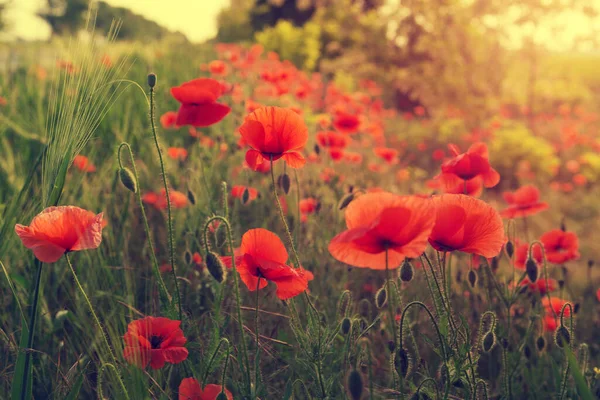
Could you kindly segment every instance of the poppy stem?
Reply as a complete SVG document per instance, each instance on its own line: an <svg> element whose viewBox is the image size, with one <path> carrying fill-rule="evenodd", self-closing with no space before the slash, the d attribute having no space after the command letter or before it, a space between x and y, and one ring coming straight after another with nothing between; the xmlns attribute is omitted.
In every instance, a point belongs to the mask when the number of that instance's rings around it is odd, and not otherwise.
<svg viewBox="0 0 600 400"><path fill-rule="evenodd" d="M70 269L74 280L80 292L84 298L87 305L102 338L102 340L108 351L110 358L111 363L116 366L117 362L116 358L109 343L101 323L96 313L95 312L90 300L81 284L73 267L70 259L67 252L65 253L65 257L68 265ZM120 374L116 373L117 377L119 381L120 386L124 388L124 384L121 378Z"/></svg>
<svg viewBox="0 0 600 400"><path fill-rule="evenodd" d="M158 283L158 286L161 299L161 303L169 305L171 301L170 296L161 274L160 269L154 248L153 242L149 225L142 200L141 193L139 186L139 179L132 150L128 142L124 142L120 144L117 153L118 162L120 168L123 168L121 156L121 148L126 147L129 153L132 169L138 188L136 195L137 201L140 208L145 231L150 249L150 254L153 266L153 273Z"/></svg>
<svg viewBox="0 0 600 400"><path fill-rule="evenodd" d="M33 348L35 327L37 316L37 310L39 302L39 296L41 281L43 263L36 258L34 264L36 268L36 278L34 290L32 307L30 311L27 346L25 354L21 395L21 400L25 400L28 391L29 367L31 360L31 349Z"/></svg>
<svg viewBox="0 0 600 400"><path fill-rule="evenodd" d="M176 290L176 294L179 314L179 321L183 319L180 291L176 272L174 254L174 241L172 217L171 202L168 185L168 181L164 162L161 147L159 143L158 136L156 131L154 111L154 87L150 87L150 119L153 136L156 148L158 153L160 166L161 166L161 172L165 193L167 205L167 218L169 242L169 258L171 266L171 270L173 277Z"/></svg>
<svg viewBox="0 0 600 400"><path fill-rule="evenodd" d="M396 330L395 316L394 315L392 296L392 292L390 284L391 280L389 266L389 255L387 247L385 250L385 259L386 281L386 287L388 299L388 309L390 320L390 324L392 328L393 340L395 346L398 344Z"/></svg>
<svg viewBox="0 0 600 400"><path fill-rule="evenodd" d="M256 305L255 314L255 334L256 338L255 363L255 384L254 388L255 394L255 398L258 398L258 391L260 371L260 365L259 358L260 354L259 333L259 293L261 277L259 277L257 281L256 292L256 296L255 307Z"/></svg>

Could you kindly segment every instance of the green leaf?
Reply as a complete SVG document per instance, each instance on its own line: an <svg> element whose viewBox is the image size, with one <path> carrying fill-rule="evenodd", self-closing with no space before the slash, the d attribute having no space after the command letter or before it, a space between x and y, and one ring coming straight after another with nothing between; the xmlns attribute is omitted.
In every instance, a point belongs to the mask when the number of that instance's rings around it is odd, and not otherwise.
<svg viewBox="0 0 600 400"><path fill-rule="evenodd" d="M75 400L79 398L79 393L83 384L84 379L85 375L84 376L85 368L83 368L79 373L77 379L70 392L69 392L65 398L65 400Z"/></svg>
<svg viewBox="0 0 600 400"><path fill-rule="evenodd" d="M570 348L565 347L565 352L570 367L571 373L575 381L578 393L581 399L586 400L593 400L594 398L581 371L580 371L577 360L574 355Z"/></svg>

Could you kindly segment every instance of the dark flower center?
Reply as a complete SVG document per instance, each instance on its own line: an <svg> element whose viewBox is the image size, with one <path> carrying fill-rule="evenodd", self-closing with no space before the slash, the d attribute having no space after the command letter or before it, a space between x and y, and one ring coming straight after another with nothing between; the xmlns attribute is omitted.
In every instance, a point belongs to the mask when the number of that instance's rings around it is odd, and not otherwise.
<svg viewBox="0 0 600 400"><path fill-rule="evenodd" d="M162 343L164 339L162 336L160 336L153 335L150 339L151 348L154 349L158 349Z"/></svg>

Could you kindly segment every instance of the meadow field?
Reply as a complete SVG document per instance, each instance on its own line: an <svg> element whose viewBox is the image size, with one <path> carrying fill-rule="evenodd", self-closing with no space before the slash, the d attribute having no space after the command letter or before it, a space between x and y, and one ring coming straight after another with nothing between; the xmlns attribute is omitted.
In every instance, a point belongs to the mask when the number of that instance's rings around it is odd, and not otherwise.
<svg viewBox="0 0 600 400"><path fill-rule="evenodd" d="M546 53L538 62L537 100L532 111L526 60L513 53L503 84L505 96L469 98L472 109L457 101L397 107L385 83L340 65L327 72L282 54L298 44L273 44L273 32L244 42L191 44L173 39L148 43L115 41L117 24L108 32L5 47L0 78L0 399L30 399L591 399L600 398L600 300L599 247L600 86L598 57ZM473 83L456 76L459 87ZM437 74L424 71L424 80Z"/></svg>

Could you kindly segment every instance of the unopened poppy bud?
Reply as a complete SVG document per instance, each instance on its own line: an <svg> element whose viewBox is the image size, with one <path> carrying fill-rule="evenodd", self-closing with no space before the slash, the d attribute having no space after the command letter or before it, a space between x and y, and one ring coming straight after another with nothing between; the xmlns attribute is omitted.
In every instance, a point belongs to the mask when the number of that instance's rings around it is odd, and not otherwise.
<svg viewBox="0 0 600 400"><path fill-rule="evenodd" d="M376 292L375 301L376 307L379 309L383 308L387 303L387 291L385 287L385 286L381 288ZM393 321L390 322L393 323Z"/></svg>
<svg viewBox="0 0 600 400"><path fill-rule="evenodd" d="M352 327L352 323L350 319L346 317L342 320L341 327L342 333L345 335L349 333Z"/></svg>
<svg viewBox="0 0 600 400"><path fill-rule="evenodd" d="M315 144L314 149L315 152L318 156L320 153L320 148L318 144Z"/></svg>
<svg viewBox="0 0 600 400"><path fill-rule="evenodd" d="M405 259L401 267L400 272L400 279L404 282L409 282L413 279L414 273L413 268L410 262L406 259Z"/></svg>
<svg viewBox="0 0 600 400"><path fill-rule="evenodd" d="M525 268L528 278L531 283L535 283L537 281L538 275L538 266L536 262L533 258L529 257L526 261Z"/></svg>
<svg viewBox="0 0 600 400"><path fill-rule="evenodd" d="M147 79L148 85L150 88L154 88L155 87L157 82L157 78L156 74L152 73L149 73Z"/></svg>
<svg viewBox="0 0 600 400"><path fill-rule="evenodd" d="M573 314L577 314L580 308L580 303L575 303L573 307Z"/></svg>
<svg viewBox="0 0 600 400"><path fill-rule="evenodd" d="M489 353L493 348L496 342L496 338L494 333L493 331L489 331L483 336L482 343L482 348L485 353Z"/></svg>
<svg viewBox="0 0 600 400"><path fill-rule="evenodd" d="M133 193L137 193L138 188L137 187L137 182L135 178L135 176L131 170L126 167L124 167L119 169L119 176L122 183L125 187Z"/></svg>
<svg viewBox="0 0 600 400"><path fill-rule="evenodd" d="M222 392L221 392L217 395L216 400L228 400L226 393Z"/></svg>
<svg viewBox="0 0 600 400"><path fill-rule="evenodd" d="M559 348L563 348L570 343L571 337L570 339L570 334L567 328L563 325L560 325L555 332L554 338L556 344Z"/></svg>
<svg viewBox="0 0 600 400"><path fill-rule="evenodd" d="M523 349L523 353L526 358L529 359L530 359L532 354L529 346L525 346Z"/></svg>
<svg viewBox="0 0 600 400"><path fill-rule="evenodd" d="M468 279L469 283L473 289L476 286L478 277L476 272L474 271L476 270L471 269L468 273Z"/></svg>
<svg viewBox="0 0 600 400"><path fill-rule="evenodd" d="M542 336L541 336L537 338L536 343L537 350L540 352L544 350L546 345L546 341L544 337Z"/></svg>
<svg viewBox="0 0 600 400"><path fill-rule="evenodd" d="M393 353L396 347L395 341L391 340L389 340L387 344L388 344L388 348L391 354L392 353ZM386 333L384 332L386 331L382 330L382 335Z"/></svg>
<svg viewBox="0 0 600 400"><path fill-rule="evenodd" d="M506 251L508 255L511 259L514 253L514 246L513 242L509 240L506 244L505 249L506 247Z"/></svg>
<svg viewBox="0 0 600 400"><path fill-rule="evenodd" d="M353 193L350 193L343 198L342 199L339 204L339 210L341 210L345 208L353 201L355 196L354 195Z"/></svg>
<svg viewBox="0 0 600 400"><path fill-rule="evenodd" d="M245 188L242 195L242 204L244 204L244 205L248 203L250 195L248 188Z"/></svg>
<svg viewBox="0 0 600 400"><path fill-rule="evenodd" d="M411 366L411 361L410 357L408 353L405 348L401 348L395 353L394 360L394 367L396 371L401 377L405 378L409 373Z"/></svg>
<svg viewBox="0 0 600 400"><path fill-rule="evenodd" d="M193 258L192 253L188 250L187 249L184 253L184 260L187 265L191 264Z"/></svg>
<svg viewBox="0 0 600 400"><path fill-rule="evenodd" d="M587 263L588 267L589 268L593 267L594 263L594 260L589 259Z"/></svg>
<svg viewBox="0 0 600 400"><path fill-rule="evenodd" d="M187 197L191 204L194 205L196 204L196 196L194 192L190 189L188 187L187 192Z"/></svg>
<svg viewBox="0 0 600 400"><path fill-rule="evenodd" d="M357 370L352 370L348 376L347 383L347 388L351 398L354 400L360 400L363 390L363 384L362 377Z"/></svg>
<svg viewBox="0 0 600 400"><path fill-rule="evenodd" d="M283 173L285 174L281 174L278 178L278 186L283 190L285 194L288 194L290 189L291 183L289 176L287 173Z"/></svg>
<svg viewBox="0 0 600 400"><path fill-rule="evenodd" d="M206 265L207 269L217 282L221 283L225 280L226 276L226 271L225 266L222 261L220 257L211 251L207 253L206 260Z"/></svg>

